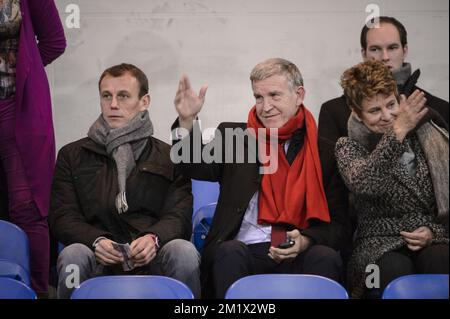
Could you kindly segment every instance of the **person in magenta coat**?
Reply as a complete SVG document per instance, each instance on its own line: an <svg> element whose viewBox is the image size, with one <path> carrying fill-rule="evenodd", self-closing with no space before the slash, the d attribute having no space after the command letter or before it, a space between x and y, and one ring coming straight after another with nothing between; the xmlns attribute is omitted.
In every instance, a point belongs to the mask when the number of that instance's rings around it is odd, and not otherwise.
<svg viewBox="0 0 450 319"><path fill-rule="evenodd" d="M47 221L52 177L55 160L55 149L50 90L44 67L53 61L65 51L66 41L62 24L54 0L0 0L0 192L7 193L9 218L26 232L29 238L31 279L32 288L40 295L45 296L48 291L49 261L49 234Z"/></svg>

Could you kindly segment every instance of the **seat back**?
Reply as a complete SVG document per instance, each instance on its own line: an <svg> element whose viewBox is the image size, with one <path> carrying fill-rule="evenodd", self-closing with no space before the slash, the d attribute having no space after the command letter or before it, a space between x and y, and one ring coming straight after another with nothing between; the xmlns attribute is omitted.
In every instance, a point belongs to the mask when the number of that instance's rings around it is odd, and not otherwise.
<svg viewBox="0 0 450 319"><path fill-rule="evenodd" d="M29 260L29 247L28 238L25 232L17 226L9 222L0 219L0 259L10 261L19 265L29 273L30 273Z"/></svg>
<svg viewBox="0 0 450 319"><path fill-rule="evenodd" d="M194 213L192 221L193 226L193 230L192 241L195 246L200 253L203 249L205 238L209 231L212 222L216 207L217 203L213 203L202 207Z"/></svg>
<svg viewBox="0 0 450 319"><path fill-rule="evenodd" d="M92 278L80 284L80 287L74 290L70 299L194 299L193 293L185 284L175 279L163 276L105 276Z"/></svg>
<svg viewBox="0 0 450 319"><path fill-rule="evenodd" d="M192 179L192 180L193 208L194 213L199 209L204 206L211 203L217 202L218 200L220 190L219 183L215 182L211 182Z"/></svg>
<svg viewBox="0 0 450 319"><path fill-rule="evenodd" d="M0 277L0 299L36 299L37 297L34 291L29 287L22 282L10 278Z"/></svg>
<svg viewBox="0 0 450 319"><path fill-rule="evenodd" d="M254 275L245 277L240 279L231 285L226 294L225 299L348 299L347 291L338 283L330 279L324 277L312 275L290 274L265 274L261 275Z"/></svg>
<svg viewBox="0 0 450 319"><path fill-rule="evenodd" d="M28 286L32 285L31 284L30 279L30 274L21 266L20 265L15 263L8 260L0 259L0 277L4 277L13 279L21 281Z"/></svg>
<svg viewBox="0 0 450 319"><path fill-rule="evenodd" d="M383 292L382 298L385 299L449 299L449 274L417 274L415 275L409 275L400 277L390 282Z"/></svg>

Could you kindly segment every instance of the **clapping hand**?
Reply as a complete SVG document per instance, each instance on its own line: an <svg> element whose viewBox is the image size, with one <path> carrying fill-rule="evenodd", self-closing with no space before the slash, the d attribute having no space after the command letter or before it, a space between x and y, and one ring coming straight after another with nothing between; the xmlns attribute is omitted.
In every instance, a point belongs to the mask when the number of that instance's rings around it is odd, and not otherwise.
<svg viewBox="0 0 450 319"><path fill-rule="evenodd" d="M397 137L398 141L403 141L404 137L411 131L415 128L422 118L427 114L428 110L425 104L426 102L425 94L421 90L416 90L407 98L403 95L400 96L400 103L398 111L393 127Z"/></svg>

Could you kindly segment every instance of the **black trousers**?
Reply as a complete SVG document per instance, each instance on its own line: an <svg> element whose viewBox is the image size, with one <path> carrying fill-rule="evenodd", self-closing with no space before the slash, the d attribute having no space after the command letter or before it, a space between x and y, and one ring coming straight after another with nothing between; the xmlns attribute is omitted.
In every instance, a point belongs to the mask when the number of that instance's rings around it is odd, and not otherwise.
<svg viewBox="0 0 450 319"><path fill-rule="evenodd" d="M378 260L377 264L380 270L380 289L373 289L366 294L366 298L380 298L383 291L390 282L399 277L414 274L449 274L449 246L446 244L436 244L424 248L416 252L414 252L405 247L398 250L386 253Z"/></svg>
<svg viewBox="0 0 450 319"><path fill-rule="evenodd" d="M313 245L293 259L278 263L271 259L268 255L270 243L263 243L250 245L246 245L240 241L233 240L220 243L213 250L211 263L212 265L210 276L214 292L213 297L218 298L224 298L227 290L234 282L243 277L250 275L272 273L307 274L312 274L327 277L336 281L340 281L342 273L342 261L339 253L329 247L320 245Z"/></svg>

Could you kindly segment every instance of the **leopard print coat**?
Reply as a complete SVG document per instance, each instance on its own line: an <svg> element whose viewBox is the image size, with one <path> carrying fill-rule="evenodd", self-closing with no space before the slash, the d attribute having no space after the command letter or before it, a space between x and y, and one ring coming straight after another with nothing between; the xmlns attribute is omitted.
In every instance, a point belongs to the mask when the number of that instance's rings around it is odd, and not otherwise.
<svg viewBox="0 0 450 319"><path fill-rule="evenodd" d="M351 296L355 298L361 298L365 290L365 270L367 265L376 263L383 254L404 247L406 243L400 234L400 230L411 232L422 226L428 226L434 233L433 243L448 243L448 228L442 223L437 221L436 214L436 202L431 178L426 159L416 134L410 134L401 144L397 139L392 129L383 135L369 134L360 130L350 131L351 126L349 121L349 137L340 138L337 143L335 153L339 170L348 188L352 194L352 198L355 208L358 213L358 221L353 253L348 265L348 282ZM399 160L407 150L412 150L416 158L416 172L411 176L406 167Z"/></svg>

